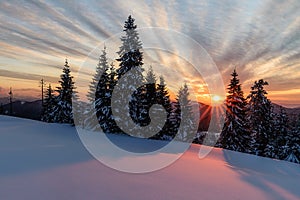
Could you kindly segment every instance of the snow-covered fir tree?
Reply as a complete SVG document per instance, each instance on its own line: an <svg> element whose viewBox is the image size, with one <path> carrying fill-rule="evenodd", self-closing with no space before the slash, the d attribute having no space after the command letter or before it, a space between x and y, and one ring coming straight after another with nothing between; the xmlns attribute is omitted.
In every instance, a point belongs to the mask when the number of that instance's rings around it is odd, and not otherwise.
<svg viewBox="0 0 300 200"><path fill-rule="evenodd" d="M269 84L261 78L259 81L255 81L254 85L251 88L250 94L248 96L249 100L248 105L248 110L247 119L250 124L252 135L255 139L255 154L260 156L264 156L268 155L274 151L274 147L273 147L271 142L269 142L273 140L273 118L272 105L270 100L266 97L267 93L264 87Z"/></svg>
<svg viewBox="0 0 300 200"><path fill-rule="evenodd" d="M60 85L60 86L57 87L56 92L59 94L56 98L56 104L54 110L52 114L54 118L53 122L62 123L67 123L74 124L72 106L72 97L74 96L75 100L76 98L76 92L73 90L75 89L73 80L73 76L71 76L71 72L68 63L67 59L66 59L62 74L61 75L61 80L59 81Z"/></svg>
<svg viewBox="0 0 300 200"><path fill-rule="evenodd" d="M137 25L134 24L135 19L131 17L131 14L125 22L124 29L125 35L120 38L122 42L122 44L118 52L120 58L116 59L120 62L120 67L117 71L118 80L119 79L129 71L133 68L135 68L138 72L135 77L132 77L132 80L137 79L140 81L143 81L143 77L142 73L144 70L142 67L143 64L142 59L143 61L143 56L141 51L142 49L142 44L139 38L139 35L136 29ZM125 86L125 87L129 87L130 85L129 86Z"/></svg>
<svg viewBox="0 0 300 200"><path fill-rule="evenodd" d="M246 122L246 119L247 103L243 93L239 79L235 69L231 75L232 77L228 86L228 94L226 98L225 104L226 108L226 115L224 124L219 141L219 146L223 148L243 152L251 152L253 142L248 125Z"/></svg>
<svg viewBox="0 0 300 200"><path fill-rule="evenodd" d="M174 115L175 113L175 119L174 123L180 125L176 139L187 142L192 142L195 136L196 132L196 122L192 107L191 102L189 98L189 92L187 84L185 82L184 86L179 89L176 100L175 106L175 110Z"/></svg>
<svg viewBox="0 0 300 200"><path fill-rule="evenodd" d="M292 125L291 129L288 131L285 141L286 139L286 144L284 148L282 153L287 157L283 158L287 161L298 163L300 163L300 113L298 116L298 119L293 122Z"/></svg>
<svg viewBox="0 0 300 200"><path fill-rule="evenodd" d="M107 109L108 109L107 113L106 118L107 127L109 127L108 132L113 133L120 133L122 132L116 123L116 122L112 113L111 99L114 89L114 88L117 83L117 74L116 69L113 62L110 64L110 68L108 76L109 85L107 95L106 93L106 98L108 99L107 103L108 103Z"/></svg>
<svg viewBox="0 0 300 200"><path fill-rule="evenodd" d="M159 76L159 84L157 85L156 94L156 103L162 105L167 113L167 118L165 122L165 124L159 133L152 138L159 139L171 140L176 134L178 130L179 125L180 121L176 121L175 122L176 118L174 115L174 109L173 109L169 94L165 80L163 76Z"/></svg>
<svg viewBox="0 0 300 200"><path fill-rule="evenodd" d="M50 83L46 91L45 92L45 97L42 112L41 120L49 123L54 122L54 117L53 112L56 105L56 103L53 88L52 90L51 85Z"/></svg>
<svg viewBox="0 0 300 200"><path fill-rule="evenodd" d="M95 107L97 111L97 115L99 124L102 130L106 133L113 133L120 132L120 131L115 122L113 117L111 105L111 101L112 95L116 81L116 74L115 69L113 63L111 63L110 68L106 68L104 72L103 72L98 85L96 93L96 98Z"/></svg>
<svg viewBox="0 0 300 200"><path fill-rule="evenodd" d="M285 110L281 105L279 113L275 114L274 119L274 130L273 134L274 136L274 140L270 142L274 148L274 156L272 157L279 159L284 159L287 157L287 153L285 150L287 142L288 133L290 129L290 125L289 120L287 114Z"/></svg>
<svg viewBox="0 0 300 200"><path fill-rule="evenodd" d="M96 67L96 71L91 82L89 86L89 91L87 95L87 97L89 101L89 108L86 112L87 117L86 117L84 125L86 129L95 130L99 129L99 124L103 124L105 117L104 111L105 112L107 104L106 99L105 99L108 87L108 73L109 67L106 50L106 47L104 47L98 61L98 63ZM97 116L97 120L94 120L95 116Z"/></svg>
<svg viewBox="0 0 300 200"><path fill-rule="evenodd" d="M131 116L135 116L136 117L132 117L133 121L140 126L148 126L151 120L149 114L150 109L152 105L156 103L156 76L152 68L152 66L150 66L148 71L147 72L145 77L145 81L146 83L140 87L135 91L129 104L130 112Z"/></svg>
<svg viewBox="0 0 300 200"><path fill-rule="evenodd" d="M94 103L95 101L95 96L99 81L101 77L101 75L109 69L109 66L107 57L106 46L104 46L104 47L98 61L98 63L96 67L96 70L91 82L90 82L89 86L89 90L87 96L89 102Z"/></svg>
<svg viewBox="0 0 300 200"><path fill-rule="evenodd" d="M115 119L119 124L122 124L123 128L127 129L128 125L128 119L132 118L134 121L138 121L141 113L136 112L141 104L138 100L133 98L132 94L141 86L143 85L144 79L143 74L142 74L144 70L142 66L143 64L142 46L138 33L136 29L137 27L134 22L135 21L130 15L125 22L124 29L125 35L121 37L122 44L119 51L118 50L119 58L116 60L120 62L119 67L116 72L117 72L117 76L118 82L114 92L118 97L114 101L114 112L116 115ZM132 107L129 110L129 101Z"/></svg>

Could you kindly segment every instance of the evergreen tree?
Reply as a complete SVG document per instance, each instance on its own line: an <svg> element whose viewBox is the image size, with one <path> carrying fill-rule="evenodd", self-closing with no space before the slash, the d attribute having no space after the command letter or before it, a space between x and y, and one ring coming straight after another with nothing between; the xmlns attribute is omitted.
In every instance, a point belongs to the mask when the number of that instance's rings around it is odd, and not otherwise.
<svg viewBox="0 0 300 200"><path fill-rule="evenodd" d="M139 121L141 114L137 108L141 106L141 102L140 102L132 95L139 87L143 85L144 78L142 73L143 73L142 63L143 58L141 50L142 49L142 45L139 39L138 33L136 29L137 27L134 22L135 21L130 15L125 23L124 28L125 35L121 37L122 45L118 53L120 57L116 60L120 62L120 66L117 70L118 87L115 87L115 94L117 94L117 99L114 99L114 112L117 116L115 119L118 123L120 125L127 130L131 129L129 123L130 117L134 122ZM129 101L131 105L131 108L129 108Z"/></svg>
<svg viewBox="0 0 300 200"><path fill-rule="evenodd" d="M106 48L105 45L102 51L102 54L100 55L98 63L96 67L96 71L89 86L89 91L87 95L88 100L92 103L96 102L95 101L95 96L97 89L99 81L103 73L107 73L107 71L109 68L109 66L107 58Z"/></svg>
<svg viewBox="0 0 300 200"><path fill-rule="evenodd" d="M156 102L156 77L151 66L147 72L145 79L146 83L137 89L133 94L131 98L132 99L129 104L130 112L130 114L133 120L137 125L141 126L145 126L149 125L151 121L149 113L151 106L152 106L157 103ZM153 110L153 114L154 116L157 111L158 110Z"/></svg>
<svg viewBox="0 0 300 200"><path fill-rule="evenodd" d="M280 112L279 113L275 115L274 122L274 134L275 136L273 141L271 141L272 145L273 146L274 146L275 151L273 156L272 157L279 159L285 159L287 156L285 149L287 142L288 133L290 128L289 125L290 124L285 110L281 105L280 110Z"/></svg>
<svg viewBox="0 0 300 200"><path fill-rule="evenodd" d="M232 77L228 86L228 93L225 104L226 108L226 115L224 124L219 141L219 146L223 148L243 152L251 152L252 142L250 134L248 125L246 122L246 107L247 103L244 96L238 77L236 70L235 69L231 75Z"/></svg>
<svg viewBox="0 0 300 200"><path fill-rule="evenodd" d="M179 124L180 126L178 130L179 132L176 138L177 139L181 141L190 142L192 142L195 136L196 132L196 123L192 109L191 101L190 101L189 97L189 93L187 84L185 82L184 86L179 89L175 105L175 118L174 123L175 123L174 127L177 128Z"/></svg>
<svg viewBox="0 0 300 200"><path fill-rule="evenodd" d="M143 81L143 77L142 72L144 71L142 67L143 64L142 59L143 61L143 56L141 51L142 49L142 44L140 40L139 41L139 36L137 31L136 29L137 27L134 22L136 20L130 16L130 14L128 18L125 22L124 28L125 36L121 36L122 45L117 53L119 54L119 58L117 59L120 63L120 67L117 71L118 79L119 79L133 68L137 69L137 73L132 75L136 75L130 80L138 79L136 80Z"/></svg>
<svg viewBox="0 0 300 200"><path fill-rule="evenodd" d="M103 124L105 119L105 111L107 108L107 103L106 99L107 99L106 95L108 87L108 74L109 66L107 58L106 48L105 45L99 58L98 63L96 67L96 71L91 82L89 86L89 91L87 95L87 97L89 101L89 109L90 110L86 111L88 116L87 116L84 124L86 129L95 130L99 129L99 124ZM92 119L96 116L97 116L97 120Z"/></svg>
<svg viewBox="0 0 300 200"><path fill-rule="evenodd" d="M73 90L75 89L73 79L72 81L73 77L70 73L71 72L68 63L67 59L66 59L61 78L60 82L59 80L60 86L57 87L56 92L59 94L56 98L56 104L54 110L52 114L54 117L54 122L61 123L67 123L74 124L72 109L72 97L74 96L75 100L76 98L76 92Z"/></svg>
<svg viewBox="0 0 300 200"><path fill-rule="evenodd" d="M112 113L112 111L111 100L115 85L117 84L117 73L115 67L113 63L111 63L108 76L108 84L106 96L107 100L106 102L107 102L106 122L108 129L108 131L106 132L113 133L120 133L122 132L116 123L116 122Z"/></svg>
<svg viewBox="0 0 300 200"><path fill-rule="evenodd" d="M129 15L128 19L125 22L124 29L125 35L120 38L122 42L122 45L117 53L118 53L122 62L123 59L121 58L130 52L137 52L142 49L142 44L140 40L139 39L139 35L137 31L136 32L137 25L135 25L134 21L136 20L130 16L132 15ZM122 74L127 73L125 72L133 66L123 66L123 68L119 69L119 74ZM141 54L140 57L142 56Z"/></svg>
<svg viewBox="0 0 300 200"><path fill-rule="evenodd" d="M97 112L98 121L100 126L105 133L113 133L120 132L120 131L115 122L114 119L111 108L111 101L112 95L116 81L116 74L115 69L113 64L111 64L110 68L105 68L105 71L103 72L101 77L99 81L96 93L96 100L95 105Z"/></svg>
<svg viewBox="0 0 300 200"><path fill-rule="evenodd" d="M176 134L177 133L180 122L181 121L176 121L176 119L170 98L170 96L163 76L159 76L159 84L157 85L156 94L156 103L162 105L167 113L167 118L165 122L165 124L159 133L152 138L156 139L160 139L171 140ZM180 108L180 107L181 106L177 107Z"/></svg>
<svg viewBox="0 0 300 200"><path fill-rule="evenodd" d="M298 163L300 163L300 115L299 113L298 118L292 125L292 128L289 130L285 139L286 140L286 144L283 149L282 154L286 156L285 159L287 161Z"/></svg>
<svg viewBox="0 0 300 200"><path fill-rule="evenodd" d="M51 87L51 85L50 83L46 91L45 92L45 97L43 107L42 115L41 120L45 122L51 123L54 122L54 117L53 112L56 105L55 97L53 93L54 92Z"/></svg>
<svg viewBox="0 0 300 200"><path fill-rule="evenodd" d="M149 111L149 110L152 105L157 103L156 100L156 80L157 82L156 76L152 68L152 66L150 66L149 70L147 72L145 79L146 83L144 87L145 89L145 101L141 103L143 104L141 105L147 105L150 107L142 108L142 110L145 110ZM149 120L148 124L150 122Z"/></svg>
<svg viewBox="0 0 300 200"><path fill-rule="evenodd" d="M267 93L264 87L269 84L261 78L259 81L255 81L254 85L251 88L250 94L248 95L249 101L248 105L249 107L248 114L247 118L250 123L250 126L252 130L252 134L255 138L255 154L261 156L265 156L270 153L270 149L274 149L270 142L270 141L274 140L273 133L273 118L272 105L270 100L266 97Z"/></svg>

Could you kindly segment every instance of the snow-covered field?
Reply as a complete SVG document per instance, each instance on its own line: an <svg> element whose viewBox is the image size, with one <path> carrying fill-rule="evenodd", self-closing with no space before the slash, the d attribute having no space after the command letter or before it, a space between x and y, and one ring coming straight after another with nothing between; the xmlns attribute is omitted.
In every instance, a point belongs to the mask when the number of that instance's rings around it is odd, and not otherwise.
<svg viewBox="0 0 300 200"><path fill-rule="evenodd" d="M218 149L214 149L205 159L198 159L199 145L194 145L178 160L173 164L159 171L143 174L132 174L116 171L105 166L91 156L82 144L74 128L68 125L50 124L23 119L0 116L0 200L21 199L41 199L45 200L76 199L144 199L231 199L256 199L300 199L300 165L291 163ZM125 141L130 146L138 142L143 144L138 146L156 145L162 141L150 141L118 136L113 136L121 142Z"/></svg>

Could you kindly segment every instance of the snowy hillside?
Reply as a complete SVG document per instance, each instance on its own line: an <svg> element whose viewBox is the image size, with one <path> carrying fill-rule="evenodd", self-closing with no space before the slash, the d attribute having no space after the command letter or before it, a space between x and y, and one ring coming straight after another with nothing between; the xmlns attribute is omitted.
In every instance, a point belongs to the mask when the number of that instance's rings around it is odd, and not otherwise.
<svg viewBox="0 0 300 200"><path fill-rule="evenodd" d="M48 124L29 120L0 116L0 199L6 200L15 199L42 199L46 200L61 199L144 199L252 199L276 199L300 199L300 165L287 162L274 160L215 148L204 160L198 157L199 145L194 145L178 160L174 164L156 172L141 174L130 174L121 172L108 168L93 158L83 146L74 128L68 125ZM113 137L131 147L138 142L137 148L154 145L159 145L160 141L151 141L118 136Z"/></svg>

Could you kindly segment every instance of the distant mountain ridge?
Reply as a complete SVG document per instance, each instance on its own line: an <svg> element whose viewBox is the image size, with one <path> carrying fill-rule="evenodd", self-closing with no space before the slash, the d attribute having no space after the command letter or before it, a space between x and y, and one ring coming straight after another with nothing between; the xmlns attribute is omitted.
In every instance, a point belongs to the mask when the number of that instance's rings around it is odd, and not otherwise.
<svg viewBox="0 0 300 200"><path fill-rule="evenodd" d="M38 100L30 102L18 100L13 102L12 107L13 114L11 115L18 117L32 119L36 120L40 120L41 116L42 108L42 104L41 100ZM4 114L9 114L10 110L10 106L7 102L7 104L3 105L3 108Z"/></svg>
<svg viewBox="0 0 300 200"><path fill-rule="evenodd" d="M286 112L289 117L289 119L293 119L299 115L300 113L300 107L293 108L289 108L273 103L274 112L277 113L281 112L280 111L280 107L284 108Z"/></svg>

